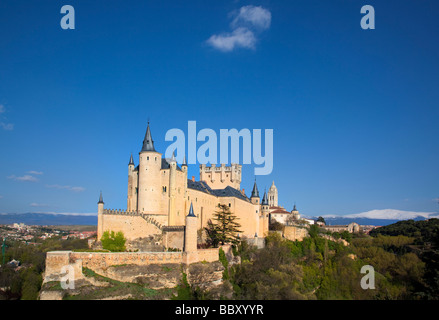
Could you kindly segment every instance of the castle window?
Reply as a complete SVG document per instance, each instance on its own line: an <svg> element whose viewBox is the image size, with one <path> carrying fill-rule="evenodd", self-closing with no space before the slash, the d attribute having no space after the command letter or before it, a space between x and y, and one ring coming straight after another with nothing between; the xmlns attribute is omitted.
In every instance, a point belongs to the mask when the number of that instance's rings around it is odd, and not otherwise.
<svg viewBox="0 0 439 320"><path fill-rule="evenodd" d="M229 203L229 207L231 207L231 203Z"/></svg>
<svg viewBox="0 0 439 320"><path fill-rule="evenodd" d="M149 160L149 156L147 156L147 160Z"/></svg>
<svg viewBox="0 0 439 320"><path fill-rule="evenodd" d="M157 157L155 157L155 161L157 161Z"/></svg>

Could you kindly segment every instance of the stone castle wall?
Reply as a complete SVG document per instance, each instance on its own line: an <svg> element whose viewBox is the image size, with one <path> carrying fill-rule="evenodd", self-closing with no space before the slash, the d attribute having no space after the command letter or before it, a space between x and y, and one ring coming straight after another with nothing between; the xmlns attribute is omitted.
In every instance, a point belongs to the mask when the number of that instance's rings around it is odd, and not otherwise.
<svg viewBox="0 0 439 320"><path fill-rule="evenodd" d="M283 236L289 240L294 241L296 240L301 241L306 237L308 236L308 230L306 227L292 226L285 226L283 233Z"/></svg>
<svg viewBox="0 0 439 320"><path fill-rule="evenodd" d="M57 251L47 252L46 259L45 282L59 280L62 268L68 266L73 266L75 273L75 279L82 278L82 267L88 268L96 272L98 272L112 266L125 265L133 265L142 266L151 265L170 264L174 263L179 264L183 263L188 264L202 261L213 262L218 260L218 248L199 250L195 252L87 252Z"/></svg>
<svg viewBox="0 0 439 320"><path fill-rule="evenodd" d="M127 240L132 240L156 234L161 234L162 232L161 228L167 221L167 215L143 215L143 216L133 212L129 212L112 210L104 210L104 214L101 215L101 225L98 229L102 230L102 233L106 231L116 231L114 232L122 231ZM99 231L98 240L103 236Z"/></svg>

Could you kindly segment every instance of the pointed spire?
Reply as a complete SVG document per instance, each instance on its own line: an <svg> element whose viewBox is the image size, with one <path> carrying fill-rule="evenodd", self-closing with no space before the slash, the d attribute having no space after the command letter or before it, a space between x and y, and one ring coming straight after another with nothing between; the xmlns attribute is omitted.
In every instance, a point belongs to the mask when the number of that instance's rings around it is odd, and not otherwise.
<svg viewBox="0 0 439 320"><path fill-rule="evenodd" d="M175 149L172 154L172 158L171 159L172 161L176 161L175 153Z"/></svg>
<svg viewBox="0 0 439 320"><path fill-rule="evenodd" d="M130 165L134 165L133 156L131 152L131 154L129 164Z"/></svg>
<svg viewBox="0 0 439 320"><path fill-rule="evenodd" d="M146 132L141 152L146 151L154 151L155 153L154 143L152 139L151 134L149 123L149 120L148 122L147 130Z"/></svg>
<svg viewBox="0 0 439 320"><path fill-rule="evenodd" d="M294 204L293 211L297 211L296 204Z"/></svg>
<svg viewBox="0 0 439 320"><path fill-rule="evenodd" d="M182 166L187 166L186 160L186 156L184 155Z"/></svg>
<svg viewBox="0 0 439 320"><path fill-rule="evenodd" d="M268 201L266 191L265 189L264 194L261 204L264 205L268 205Z"/></svg>
<svg viewBox="0 0 439 320"><path fill-rule="evenodd" d="M192 201L191 204L188 216L191 217L196 217L194 213Z"/></svg>
<svg viewBox="0 0 439 320"><path fill-rule="evenodd" d="M103 201L102 191L100 191L100 195L98 204L103 203L101 204L105 203Z"/></svg>
<svg viewBox="0 0 439 320"><path fill-rule="evenodd" d="M254 186L252 191L251 198L256 197L260 198L259 197L259 194L256 182L256 177L255 179Z"/></svg>

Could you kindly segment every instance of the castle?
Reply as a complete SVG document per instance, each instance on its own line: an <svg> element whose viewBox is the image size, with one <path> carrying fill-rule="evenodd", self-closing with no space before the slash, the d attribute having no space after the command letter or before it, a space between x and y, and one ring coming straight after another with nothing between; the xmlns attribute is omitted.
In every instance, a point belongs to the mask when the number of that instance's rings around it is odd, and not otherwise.
<svg viewBox="0 0 439 320"><path fill-rule="evenodd" d="M127 211L104 209L104 202L101 194L98 204L98 240L106 230L122 231L128 241L153 235L164 235L163 243L165 247L183 247L183 236L174 236L184 231L189 208L193 206L192 214L196 216L196 230L203 229L218 209L218 205L227 205L230 209L239 219L242 233L239 237L252 238L263 237L268 233L270 215L270 211L274 212L280 210L289 213L282 208L278 206L278 191L273 182L268 192L265 192L261 202L258 189L255 181L250 198L246 196L244 190L240 190L242 165L236 164L216 166L214 163L210 166L200 165L200 181L195 181L194 177L188 179L188 167L185 160L179 167L174 156L170 159L165 159L155 148L148 121L148 124L141 151L139 153L139 163L136 167L131 154L128 170Z"/></svg>

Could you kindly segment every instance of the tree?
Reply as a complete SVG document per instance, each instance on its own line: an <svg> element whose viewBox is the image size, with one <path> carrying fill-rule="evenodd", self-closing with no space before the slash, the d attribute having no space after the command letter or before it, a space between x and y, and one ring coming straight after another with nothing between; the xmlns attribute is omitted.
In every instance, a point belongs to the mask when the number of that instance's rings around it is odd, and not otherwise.
<svg viewBox="0 0 439 320"><path fill-rule="evenodd" d="M317 220L317 222L321 222L325 224L326 224L325 219L321 216L319 216Z"/></svg>
<svg viewBox="0 0 439 320"><path fill-rule="evenodd" d="M232 213L227 205L218 205L219 210L215 212L213 219L216 222L214 223L209 220L207 229L205 228L208 238L208 242L215 246L219 244L223 245L226 243L239 244L239 239L238 234L243 232L238 229L242 226L235 220L239 219Z"/></svg>
<svg viewBox="0 0 439 320"><path fill-rule="evenodd" d="M101 239L102 245L104 249L114 252L119 252L126 251L126 247L125 246L126 240L124 236L123 232L120 231L116 233L113 231L105 231Z"/></svg>
<svg viewBox="0 0 439 320"><path fill-rule="evenodd" d="M207 223L207 227L204 228L206 232L207 237L206 240L207 244L212 247L217 248L219 243L218 233L218 229L217 225L213 224L211 220L209 219Z"/></svg>

